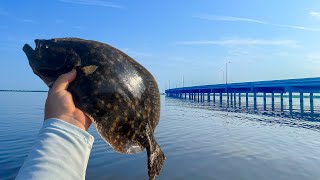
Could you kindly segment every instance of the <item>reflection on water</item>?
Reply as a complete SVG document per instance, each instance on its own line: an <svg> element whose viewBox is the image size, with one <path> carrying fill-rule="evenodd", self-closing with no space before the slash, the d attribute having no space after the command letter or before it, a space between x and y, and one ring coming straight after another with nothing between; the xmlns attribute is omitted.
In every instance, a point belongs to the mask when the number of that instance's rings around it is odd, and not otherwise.
<svg viewBox="0 0 320 180"><path fill-rule="evenodd" d="M211 106L174 99L162 97L162 104L161 120L156 130L156 139L161 146L167 157L159 179L226 179L235 180L278 179L282 180L287 179L311 179L309 180L320 179L320 173L317 169L320 165L320 146L319 123L294 119L224 111L217 111ZM0 93L0 179L13 179L31 147L35 136L41 126L43 115L43 107L46 93ZM96 138L90 157L87 173L87 179L147 179L147 157L145 151L134 155L125 155L114 152L99 136L92 126L89 131Z"/></svg>
<svg viewBox="0 0 320 180"><path fill-rule="evenodd" d="M180 99L189 103L192 102L197 103L201 103L201 106L212 106L214 110L218 110L236 112L249 113L263 115L274 116L287 117L295 119L305 120L312 121L316 121L320 122L320 98L319 93L315 93L313 100L313 114L310 107L311 102L309 96L303 96L302 106L303 108L303 113L301 113L300 100L300 95L297 93L293 93L292 106L292 112L290 112L289 107L289 102L288 93L284 93L283 104L283 111L281 111L281 101L279 93L275 93L274 102L274 109L272 109L272 100L270 95L266 95L266 108L264 105L263 93L257 93L256 104L256 109L254 109L254 97L252 93L248 93L248 103L244 94L245 93L241 93L241 99L238 92L235 97L233 92L232 100L229 93L229 100L225 92L222 96L222 101L220 105L220 98L218 93L214 93L217 95L210 95L210 101L208 101L207 93L204 93L203 99L196 94L193 100L189 100L189 96L184 96L184 93Z"/></svg>

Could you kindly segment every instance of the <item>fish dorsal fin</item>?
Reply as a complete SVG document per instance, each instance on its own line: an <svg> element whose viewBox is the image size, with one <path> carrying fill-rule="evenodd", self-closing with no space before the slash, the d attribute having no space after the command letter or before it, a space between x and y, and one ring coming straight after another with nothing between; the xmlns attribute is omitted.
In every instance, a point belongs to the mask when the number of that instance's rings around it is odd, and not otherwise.
<svg viewBox="0 0 320 180"><path fill-rule="evenodd" d="M85 66L80 69L84 72L84 74L87 76L92 74L97 70L98 66L94 65L87 65L89 66Z"/></svg>

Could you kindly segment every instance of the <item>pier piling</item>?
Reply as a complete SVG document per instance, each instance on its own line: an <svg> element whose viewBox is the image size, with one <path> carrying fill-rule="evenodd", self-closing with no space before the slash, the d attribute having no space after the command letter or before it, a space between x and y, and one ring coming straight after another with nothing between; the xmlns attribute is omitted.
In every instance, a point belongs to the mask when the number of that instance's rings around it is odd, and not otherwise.
<svg viewBox="0 0 320 180"><path fill-rule="evenodd" d="M264 92L263 95L263 110L266 111L266 92Z"/></svg>
<svg viewBox="0 0 320 180"><path fill-rule="evenodd" d="M241 95L245 93L245 106L248 111L250 106L253 104L252 110L259 111L260 106L257 104L261 102L256 97L263 97L263 111L271 110L275 112L277 111L286 112L293 114L299 113L303 115L307 115L317 113L315 109L314 100L315 93L320 93L320 77L318 78L311 78L297 79L281 80L265 81L253 82L235 83L211 85L198 86L175 88L166 90L166 96L184 99L188 99L197 102L213 101L214 106L216 102L216 95L218 92L220 108L223 104L227 107L242 108L242 104ZM304 98L304 93L309 93L310 109L305 107ZM280 97L280 105L277 106L274 97ZM293 108L293 103L299 102L300 108ZM270 98L271 109L270 110L267 106ZM250 105L249 102L249 96L253 98L253 103L250 99ZM288 101L288 106L285 105L284 100ZM300 98L298 99L293 101L293 98ZM268 94L271 93L271 99ZM263 92L263 96L259 95ZM301 95L296 97L296 94ZM211 92L213 97L211 98ZM317 118L318 116L312 116Z"/></svg>
<svg viewBox="0 0 320 180"><path fill-rule="evenodd" d="M289 111L291 115L292 113L293 108L292 105L292 92L289 92Z"/></svg>
<svg viewBox="0 0 320 180"><path fill-rule="evenodd" d="M284 107L283 94L282 92L280 95L280 109L282 113L284 109L283 105Z"/></svg>
<svg viewBox="0 0 320 180"><path fill-rule="evenodd" d="M310 93L310 98L309 96L310 100L310 113L313 114L314 112L314 104L313 97L313 93Z"/></svg>
<svg viewBox="0 0 320 180"><path fill-rule="evenodd" d="M256 112L257 108L257 94L258 93L254 92L254 109Z"/></svg>
<svg viewBox="0 0 320 180"><path fill-rule="evenodd" d="M273 91L271 97L272 105L271 103L272 107L272 111L275 111L275 104L274 93Z"/></svg>
<svg viewBox="0 0 320 180"><path fill-rule="evenodd" d="M227 93L227 107L229 107L229 93Z"/></svg>
<svg viewBox="0 0 320 180"><path fill-rule="evenodd" d="M239 107L241 110L241 94L240 92L238 96L240 97L238 97L239 99L238 98L239 103Z"/></svg>
<svg viewBox="0 0 320 180"><path fill-rule="evenodd" d="M246 107L247 111L249 106L247 105L249 104L248 99L248 93L246 93Z"/></svg>
<svg viewBox="0 0 320 180"><path fill-rule="evenodd" d="M300 93L300 113L303 114L304 112L304 98L303 100L304 96L303 98L303 93Z"/></svg>

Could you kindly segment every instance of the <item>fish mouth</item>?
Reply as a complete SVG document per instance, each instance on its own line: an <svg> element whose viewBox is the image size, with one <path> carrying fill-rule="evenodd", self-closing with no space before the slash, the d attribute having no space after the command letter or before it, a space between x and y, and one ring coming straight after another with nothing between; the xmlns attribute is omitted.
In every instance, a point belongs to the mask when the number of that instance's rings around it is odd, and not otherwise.
<svg viewBox="0 0 320 180"><path fill-rule="evenodd" d="M55 75L55 71L56 71L63 68L65 66L66 62L66 60L61 64L59 66L55 66L53 67L47 64L44 56L44 49L47 49L48 47L47 45L43 45L45 44L44 40L43 40L38 39L34 40L36 46L34 50L32 48L29 44L25 44L23 47L23 50L27 56L30 64L34 68L39 72L43 72L44 73L48 75L46 76ZM46 47L41 47L44 46Z"/></svg>
<svg viewBox="0 0 320 180"><path fill-rule="evenodd" d="M32 58L30 59L34 58L34 56L35 52L30 45L26 44L23 46L23 51L24 51L28 58L28 59Z"/></svg>
<svg viewBox="0 0 320 180"><path fill-rule="evenodd" d="M29 55L31 58L34 58L36 52L39 51L39 50L42 45L41 40L37 39L35 40L34 40L36 47L33 51L32 47L28 44L25 44L23 47L23 51L25 52L29 59Z"/></svg>
<svg viewBox="0 0 320 180"><path fill-rule="evenodd" d="M34 51L31 46L29 44L25 44L22 48L26 55L28 59L30 67L31 67L34 73L38 76L46 83L50 89L54 81L52 79L54 78L44 74L54 74L52 69L43 66L41 62L41 58L39 57L40 53L37 54L38 51L39 53L39 48L41 47L40 42L40 40L35 40L36 47ZM53 73L50 73L51 72Z"/></svg>

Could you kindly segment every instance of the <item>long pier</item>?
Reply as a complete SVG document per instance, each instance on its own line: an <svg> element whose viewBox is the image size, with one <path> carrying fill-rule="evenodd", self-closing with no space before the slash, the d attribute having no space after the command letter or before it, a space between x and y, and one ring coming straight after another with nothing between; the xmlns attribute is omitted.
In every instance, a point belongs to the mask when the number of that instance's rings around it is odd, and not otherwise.
<svg viewBox="0 0 320 180"><path fill-rule="evenodd" d="M216 105L217 95L219 99L217 103L221 108L223 104L223 96L227 97L226 104L227 102L227 107L242 107L241 102L241 98L245 97L246 108L248 109L249 103L249 95L253 97L253 108L255 111L258 110L257 101L257 94L262 92L263 96L263 110L266 111L267 107L267 95L269 98L271 94L271 110L275 112L275 97L279 97L280 99L279 111L284 112L284 98L288 98L288 110L290 114L293 112L293 93L298 93L300 97L300 113L305 113L304 106L304 95L309 95L310 113L313 114L314 112L314 93L320 93L320 78L303 78L301 79L275 80L269 81L248 82L238 83L207 85L196 86L176 88L172 89L165 90L166 96L171 97L187 99L192 100L199 102L204 102L206 96L206 101L210 102L212 97L213 104ZM288 92L288 96L283 96Z"/></svg>

